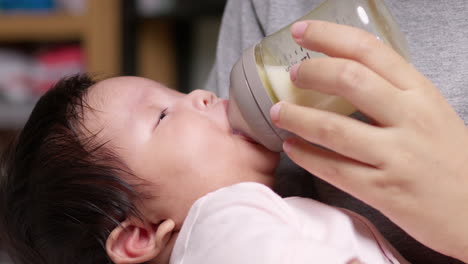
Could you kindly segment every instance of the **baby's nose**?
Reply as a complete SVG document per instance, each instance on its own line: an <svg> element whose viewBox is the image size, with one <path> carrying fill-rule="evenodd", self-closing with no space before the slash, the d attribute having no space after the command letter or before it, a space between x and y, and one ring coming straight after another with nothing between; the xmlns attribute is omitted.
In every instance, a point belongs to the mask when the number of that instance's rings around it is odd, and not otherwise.
<svg viewBox="0 0 468 264"><path fill-rule="evenodd" d="M208 91L202 90L195 90L188 94L188 96L192 101L193 104L197 109L204 110L217 101L217 96L213 93Z"/></svg>

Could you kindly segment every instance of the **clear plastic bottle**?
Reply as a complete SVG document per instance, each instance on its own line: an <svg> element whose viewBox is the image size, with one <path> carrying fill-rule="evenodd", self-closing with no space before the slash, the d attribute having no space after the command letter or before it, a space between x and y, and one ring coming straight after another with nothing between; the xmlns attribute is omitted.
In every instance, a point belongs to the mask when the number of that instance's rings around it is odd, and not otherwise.
<svg viewBox="0 0 468 264"><path fill-rule="evenodd" d="M341 98L310 90L299 89L291 83L289 71L293 65L307 59L321 57L326 55L304 49L294 42L290 29L292 24L265 38L259 43L246 50L234 67L231 73L229 119L232 127L238 130L274 151L282 151L282 141L292 135L287 132L277 128L273 125L269 117L269 110L272 105L282 100L306 106L348 115L356 111L355 107ZM392 16L382 0L326 0L316 8L304 16L295 21L308 20L321 20L358 27L372 33L381 41L390 46L405 58L409 59L406 40Z"/></svg>

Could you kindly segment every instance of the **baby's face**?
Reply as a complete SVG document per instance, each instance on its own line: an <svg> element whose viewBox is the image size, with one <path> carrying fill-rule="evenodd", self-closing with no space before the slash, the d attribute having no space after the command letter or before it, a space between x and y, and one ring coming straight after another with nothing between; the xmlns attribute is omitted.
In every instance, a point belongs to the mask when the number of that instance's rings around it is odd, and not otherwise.
<svg viewBox="0 0 468 264"><path fill-rule="evenodd" d="M137 176L152 183L144 188L156 197L145 202L144 215L151 214L156 218L173 218L177 225L181 225L189 209L195 200L211 191L240 182L252 181L273 185L273 173L278 161L278 154L269 151L260 145L249 142L243 137L232 133L226 114L227 101L218 98L211 93L199 90L186 95L170 89L150 80L136 77L117 77L100 82L91 88L86 100L95 111L85 111L85 126L92 132L100 131L98 138L108 142L109 146L122 158Z"/></svg>

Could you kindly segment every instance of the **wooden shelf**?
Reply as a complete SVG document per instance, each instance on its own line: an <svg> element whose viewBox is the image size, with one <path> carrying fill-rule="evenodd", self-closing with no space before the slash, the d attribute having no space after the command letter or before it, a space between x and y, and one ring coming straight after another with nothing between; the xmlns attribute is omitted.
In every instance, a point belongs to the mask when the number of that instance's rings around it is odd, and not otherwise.
<svg viewBox="0 0 468 264"><path fill-rule="evenodd" d="M5 42L32 41L54 41L80 39L82 37L84 30L85 20L83 16L77 16L65 14L48 14L24 15L2 14L0 17L0 41Z"/></svg>
<svg viewBox="0 0 468 264"><path fill-rule="evenodd" d="M0 43L39 42L79 41L83 49L86 71L100 77L109 77L121 74L121 44L122 40L121 35L121 0L88 0L85 12L81 15L68 14L59 12L55 13L23 14L18 13L12 14L0 13ZM0 130L8 130L22 128L34 105L19 105L0 103Z"/></svg>
<svg viewBox="0 0 468 264"><path fill-rule="evenodd" d="M61 13L17 14L0 14L0 42L7 43L13 43L22 41L45 42L80 40L85 54L86 70L94 74L98 74L104 76L111 76L118 75L121 71L121 32L122 28L121 23L121 0L88 0L86 11L81 15L77 15Z"/></svg>

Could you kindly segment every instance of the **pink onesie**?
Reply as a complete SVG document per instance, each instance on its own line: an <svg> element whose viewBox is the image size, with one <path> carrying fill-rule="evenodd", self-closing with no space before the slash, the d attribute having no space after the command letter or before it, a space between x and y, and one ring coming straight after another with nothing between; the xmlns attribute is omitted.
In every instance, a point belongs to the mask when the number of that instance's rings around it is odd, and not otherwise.
<svg viewBox="0 0 468 264"><path fill-rule="evenodd" d="M345 264L357 260L364 264L388 264L407 263L366 219L350 211L329 206L308 198L293 197L284 199L262 184L247 182L223 188L208 194L196 201L190 210L176 241L169 264L310 264L314 263L327 264Z"/></svg>

